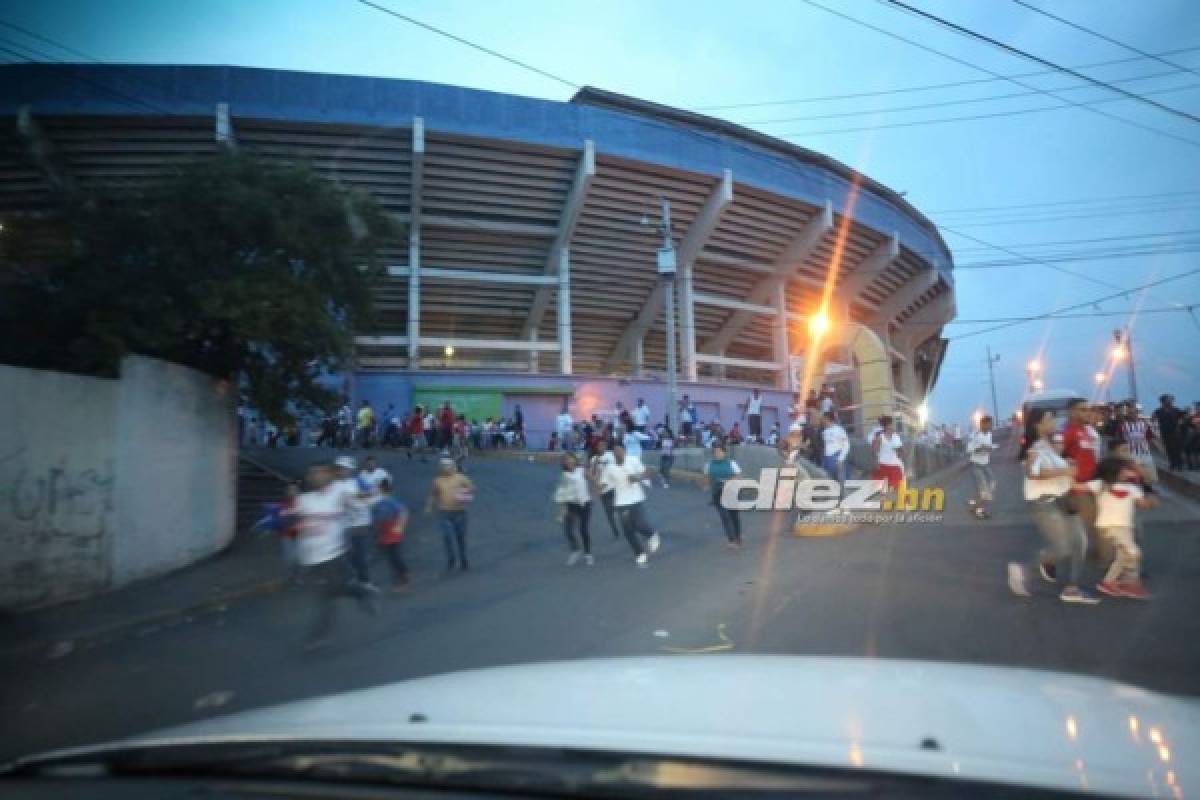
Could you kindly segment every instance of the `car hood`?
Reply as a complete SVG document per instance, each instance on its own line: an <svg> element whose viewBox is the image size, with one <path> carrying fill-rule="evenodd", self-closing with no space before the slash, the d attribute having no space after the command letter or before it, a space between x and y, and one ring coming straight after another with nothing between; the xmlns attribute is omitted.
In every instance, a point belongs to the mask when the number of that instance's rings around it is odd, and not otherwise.
<svg viewBox="0 0 1200 800"><path fill-rule="evenodd" d="M1170 696L1103 679L1036 670L918 661L776 656L706 655L571 661L474 670L424 678L210 719L104 746L119 747L220 740L302 739L373 740L568 748L860 769L1168 798L1200 786L1200 768L1191 757L1200 752L1200 700Z"/></svg>

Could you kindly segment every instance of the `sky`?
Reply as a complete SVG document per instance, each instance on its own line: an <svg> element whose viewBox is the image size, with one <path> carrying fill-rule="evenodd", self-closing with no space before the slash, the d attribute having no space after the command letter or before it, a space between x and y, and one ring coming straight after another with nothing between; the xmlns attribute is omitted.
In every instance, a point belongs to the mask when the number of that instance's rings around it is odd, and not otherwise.
<svg viewBox="0 0 1200 800"><path fill-rule="evenodd" d="M755 103L774 104L704 111L832 156L900 192L938 225L955 256L958 320L944 331L951 344L929 407L933 421L966 422L977 409L992 409L986 352L994 353L997 406L1002 417L1016 409L1025 390L1027 362L1040 360L1046 386L1117 398L1130 393L1123 364L1099 390L1094 375L1110 371L1113 330L1132 324L1138 396L1148 411L1165 391L1186 404L1200 399L1200 272L1125 296L1119 292L1200 269L1200 120L1191 120L1059 71L1017 79L1026 86L989 78L1048 70L1027 59L963 36L879 0L795 0L749 3L683 0L581 2L378 0L380 4L566 79L688 109ZM14 23L106 62L239 65L425 80L565 101L574 89L351 0L45 0L35 3L0 0L0 21ZM905 0L915 7L1067 68L1131 59L1076 71L1200 118L1200 18L1192 0L1022 0L1028 4L1115 39L1118 45L1081 32L1011 0ZM1035 316L1076 304L1075 314L1114 315L1036 320L987 332L998 323L972 321ZM79 59L0 26L0 48L15 42L34 46L63 60ZM828 9L912 41L904 42L836 15ZM1061 95L1082 108L1036 92L1070 88ZM1140 57L1125 46L1160 55L1167 63ZM1057 105L1063 108L1021 115L1012 111ZM917 87L968 81L966 85L909 91Z"/></svg>

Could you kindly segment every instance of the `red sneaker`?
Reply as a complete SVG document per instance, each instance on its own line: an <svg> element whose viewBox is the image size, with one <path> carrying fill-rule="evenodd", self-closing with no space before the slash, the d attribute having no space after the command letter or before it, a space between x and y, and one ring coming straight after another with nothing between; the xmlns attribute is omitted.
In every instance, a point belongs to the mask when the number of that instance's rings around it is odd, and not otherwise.
<svg viewBox="0 0 1200 800"><path fill-rule="evenodd" d="M1150 599L1152 595L1139 581L1119 584L1120 596L1133 599L1146 600Z"/></svg>
<svg viewBox="0 0 1200 800"><path fill-rule="evenodd" d="M1125 596L1122 587L1114 581L1102 581L1096 585L1097 591L1106 595L1113 597L1121 597Z"/></svg>

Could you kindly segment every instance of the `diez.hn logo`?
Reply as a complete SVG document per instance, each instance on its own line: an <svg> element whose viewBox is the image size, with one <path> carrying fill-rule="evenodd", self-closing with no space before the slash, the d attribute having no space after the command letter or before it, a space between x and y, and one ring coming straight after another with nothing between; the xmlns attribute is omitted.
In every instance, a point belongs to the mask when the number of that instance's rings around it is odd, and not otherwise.
<svg viewBox="0 0 1200 800"><path fill-rule="evenodd" d="M944 510L945 490L938 487L915 488L902 483L895 492L895 497L885 497L887 483L881 480L846 480L843 485L828 479L797 479L798 471L795 467L774 468L762 468L759 479L732 479L725 482L720 499L722 506L731 510L789 511L793 509L816 512L841 511L907 511L940 512Z"/></svg>

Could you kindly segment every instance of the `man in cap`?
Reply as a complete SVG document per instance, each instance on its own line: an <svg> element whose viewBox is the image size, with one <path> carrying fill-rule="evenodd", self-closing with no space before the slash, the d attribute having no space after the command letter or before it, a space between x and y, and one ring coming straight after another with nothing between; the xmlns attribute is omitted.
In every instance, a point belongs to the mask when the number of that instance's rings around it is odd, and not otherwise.
<svg viewBox="0 0 1200 800"><path fill-rule="evenodd" d="M334 486L341 495L342 507L346 509L346 538L350 548L350 562L353 570L355 581L365 587L374 588L369 579L368 557L370 533L370 499L373 492L371 486L356 474L356 461L347 455L336 458L335 465L337 479Z"/></svg>

